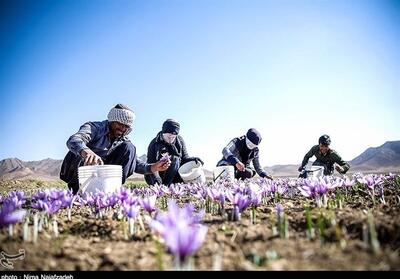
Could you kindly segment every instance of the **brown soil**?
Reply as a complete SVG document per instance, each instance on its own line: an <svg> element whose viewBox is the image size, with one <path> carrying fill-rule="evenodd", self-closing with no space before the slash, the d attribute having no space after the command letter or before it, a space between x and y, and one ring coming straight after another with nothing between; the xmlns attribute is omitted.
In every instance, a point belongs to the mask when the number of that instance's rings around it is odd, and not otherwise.
<svg viewBox="0 0 400 279"><path fill-rule="evenodd" d="M400 270L400 211L394 197L391 205L377 204L373 211L375 225L380 245L380 250L373 252L365 236L368 232L366 209L370 207L368 197L362 197L344 203L343 209L335 208L318 209L312 206L311 215L314 225L320 214L329 221L322 238L316 229L314 239L308 239L306 231L307 226L304 211L305 199L281 201L288 217L289 225L289 238L281 238L273 234L273 227L275 223L275 209L273 203L259 207L255 224L250 223L250 209L244 212L240 221L235 222L229 221L219 215L207 213L204 222L209 228L205 243L197 252L193 258L194 268L200 270L222 269L227 270ZM136 223L137 232L134 237L127 237L125 233L127 229L124 221L117 220L113 212L109 212L103 219L96 219L87 208L75 209L72 214L72 222L67 221L65 209L57 215L60 235L56 238L50 226L41 233L37 244L22 241L22 224L16 224L14 238L8 238L8 228L0 229L0 250L12 254L17 254L20 249L25 249L25 259L13 261L15 270L146 270L173 269L173 258L157 243L146 224L144 232ZM24 191L38 186L30 186L24 185ZM15 190L14 184L10 189Z"/></svg>

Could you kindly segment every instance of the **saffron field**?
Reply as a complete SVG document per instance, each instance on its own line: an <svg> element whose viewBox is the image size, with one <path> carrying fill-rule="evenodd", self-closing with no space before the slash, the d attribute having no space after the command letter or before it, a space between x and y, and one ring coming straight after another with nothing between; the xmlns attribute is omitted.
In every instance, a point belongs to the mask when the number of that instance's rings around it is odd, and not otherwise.
<svg viewBox="0 0 400 279"><path fill-rule="evenodd" d="M0 250L10 255L18 254L22 248L25 253L24 258L11 261L9 266L0 266L1 270L226 270L400 270L400 176L396 174L356 174L345 177L326 177L317 179L279 178L272 181L259 178L243 181L220 181L203 184L179 184L168 187L162 185L133 187L127 186L112 194L97 193L74 196L67 190L65 185L36 184L31 181L1 182L0 211Z"/></svg>

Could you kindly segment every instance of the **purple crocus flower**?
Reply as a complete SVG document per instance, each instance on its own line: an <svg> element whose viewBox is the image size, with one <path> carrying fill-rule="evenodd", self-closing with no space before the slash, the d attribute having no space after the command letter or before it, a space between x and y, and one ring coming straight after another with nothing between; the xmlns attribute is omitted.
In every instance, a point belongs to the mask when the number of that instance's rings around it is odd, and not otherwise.
<svg viewBox="0 0 400 279"><path fill-rule="evenodd" d="M18 209L14 203L10 200L5 200L0 210L0 226L6 226L20 221L24 218L26 214L26 210L22 210Z"/></svg>
<svg viewBox="0 0 400 279"><path fill-rule="evenodd" d="M100 210L109 207L109 202L107 194L106 196L103 192L99 192L95 194L94 198L94 202L98 210Z"/></svg>
<svg viewBox="0 0 400 279"><path fill-rule="evenodd" d="M335 181L335 180L330 177L326 176L322 178L320 178L318 179L320 187L321 185L325 190L325 188L329 190L333 189L339 186L340 186L340 180Z"/></svg>
<svg viewBox="0 0 400 279"><path fill-rule="evenodd" d="M326 195L329 190L333 187L336 187L323 180L317 180L303 179L304 185L303 185L299 187L298 188L303 196L310 198L314 198L316 202L319 207L322 205L322 197L326 203Z"/></svg>
<svg viewBox="0 0 400 279"><path fill-rule="evenodd" d="M65 191L63 196L60 198L61 204L61 208L68 208L72 206L72 203L74 199L72 192L66 191Z"/></svg>
<svg viewBox="0 0 400 279"><path fill-rule="evenodd" d="M139 199L139 203L142 207L144 209L149 213L155 211L156 207L156 202L157 196L155 195L151 195L153 196L148 196L141 199Z"/></svg>
<svg viewBox="0 0 400 279"><path fill-rule="evenodd" d="M52 189L50 192L50 198L54 200L58 200L62 199L62 198L65 194L63 190Z"/></svg>
<svg viewBox="0 0 400 279"><path fill-rule="evenodd" d="M180 196L184 194L185 188L178 184L171 184L170 189L171 194L175 195L176 196Z"/></svg>
<svg viewBox="0 0 400 279"><path fill-rule="evenodd" d="M351 187L355 184L355 180L351 180L347 177L344 177L346 178L341 181L341 186L344 187L349 188Z"/></svg>
<svg viewBox="0 0 400 279"><path fill-rule="evenodd" d="M270 183L267 187L269 193L273 196L275 196L277 194L283 195L286 191L286 187L285 187L279 183L274 181L270 181Z"/></svg>
<svg viewBox="0 0 400 279"><path fill-rule="evenodd" d="M169 250L172 253L182 262L190 255L194 253L202 244L204 242L207 231L207 227L198 223L200 220L198 215L194 214L194 209L191 205L184 208L179 208L174 201L170 200L168 204L168 212L158 214L155 220L152 220L150 224L153 230L160 234Z"/></svg>
<svg viewBox="0 0 400 279"><path fill-rule="evenodd" d="M123 208L125 213L127 217L132 219L136 218L137 214L138 214L140 209L137 205L133 205L124 203Z"/></svg>
<svg viewBox="0 0 400 279"><path fill-rule="evenodd" d="M204 209L197 214L196 214L192 205L186 204L184 208L179 208L175 202L176 201L172 200L172 199L168 201L168 213L158 213L156 217L157 222L151 224L156 225L155 230L161 234L165 233L164 228L171 227L176 225L178 221L183 221L190 225L198 224L203 218L205 213ZM157 227L160 223L164 225L163 227Z"/></svg>
<svg viewBox="0 0 400 279"><path fill-rule="evenodd" d="M179 257L180 261L184 262L187 257L192 254L200 248L204 241L208 230L206 226L198 224L197 225L187 226L184 222L179 222L178 226L170 228L168 232L164 238L166 245L170 251L170 252Z"/></svg>
<svg viewBox="0 0 400 279"><path fill-rule="evenodd" d="M41 211L44 211L48 209L48 205L47 202L46 202L42 200L38 200L31 204L32 209L33 208Z"/></svg>
<svg viewBox="0 0 400 279"><path fill-rule="evenodd" d="M112 207L119 203L120 201L120 197L119 195L114 193L115 194L111 194L108 198L108 203L110 207Z"/></svg>
<svg viewBox="0 0 400 279"><path fill-rule="evenodd" d="M198 190L193 192L192 195L197 198L203 200L207 198L208 194L208 187L207 189L203 187L200 187Z"/></svg>
<svg viewBox="0 0 400 279"><path fill-rule="evenodd" d="M32 196L32 199L35 200L47 200L49 195L49 193L46 189L45 191L39 191Z"/></svg>
<svg viewBox="0 0 400 279"><path fill-rule="evenodd" d="M45 208L45 210L48 214L52 215L58 212L58 211L62 206L62 201L60 200L56 200L47 203L47 208Z"/></svg>
<svg viewBox="0 0 400 279"><path fill-rule="evenodd" d="M374 190L376 186L382 183L383 181L381 177L377 177L372 175L368 175L361 178L358 178L357 181L362 184L368 187L370 191L371 190Z"/></svg>
<svg viewBox="0 0 400 279"><path fill-rule="evenodd" d="M231 220L234 221L240 220L241 216L241 212L247 208L250 205L251 201L249 197L238 192L234 194L230 191L227 191L226 196L234 206L231 217Z"/></svg>
<svg viewBox="0 0 400 279"><path fill-rule="evenodd" d="M282 204L278 203L276 205L276 213L278 218L282 218L281 217L284 212L284 206L283 208Z"/></svg>
<svg viewBox="0 0 400 279"><path fill-rule="evenodd" d="M136 196L130 195L132 196L127 197L124 201L123 203L125 204L134 205L139 205L139 198Z"/></svg>
<svg viewBox="0 0 400 279"><path fill-rule="evenodd" d="M188 220L189 223L193 225L193 224L197 224L201 222L205 215L205 210L204 208L202 209L197 213L195 211L195 207L191 204L186 204L181 212L184 219Z"/></svg>
<svg viewBox="0 0 400 279"><path fill-rule="evenodd" d="M123 202L128 198L130 197L131 193L131 192L128 188L124 187L121 187L116 193L116 194L121 202Z"/></svg>
<svg viewBox="0 0 400 279"><path fill-rule="evenodd" d="M395 179L399 176L393 173L390 173L386 176L387 180L392 181L397 180Z"/></svg>
<svg viewBox="0 0 400 279"><path fill-rule="evenodd" d="M11 202L15 208L21 208L24 203L26 202L26 198L25 197L24 192L20 191L12 191L14 192L10 192L5 200L7 200Z"/></svg>
<svg viewBox="0 0 400 279"><path fill-rule="evenodd" d="M306 197L311 198L315 197L315 186L313 185L311 185L315 183L316 182L312 183L308 183L298 188L301 194Z"/></svg>
<svg viewBox="0 0 400 279"><path fill-rule="evenodd" d="M165 185L161 185L160 188L161 186L161 192L162 190L164 197L165 195L169 195L171 194L171 190Z"/></svg>
<svg viewBox="0 0 400 279"><path fill-rule="evenodd" d="M249 206L251 202L248 196L244 195L240 193L232 194L232 192L228 191L227 190L226 196L231 203L236 207L238 208L240 212L241 212Z"/></svg>
<svg viewBox="0 0 400 279"><path fill-rule="evenodd" d="M132 190L132 194L136 195L137 196L142 196L143 194L143 193L142 189L138 188L136 188Z"/></svg>
<svg viewBox="0 0 400 279"><path fill-rule="evenodd" d="M255 207L257 207L261 205L262 201L262 197L261 193L252 193L250 199L251 205Z"/></svg>
<svg viewBox="0 0 400 279"><path fill-rule="evenodd" d="M82 204L92 206L96 205L95 204L95 199L92 193L88 193L88 192L83 194L81 199L80 199Z"/></svg>
<svg viewBox="0 0 400 279"><path fill-rule="evenodd" d="M9 193L8 198L14 198L18 200L26 200L25 193L22 191L13 191Z"/></svg>
<svg viewBox="0 0 400 279"><path fill-rule="evenodd" d="M208 188L207 190L207 194L211 199L220 203L222 208L224 208L225 198L225 192L223 189L219 188Z"/></svg>
<svg viewBox="0 0 400 279"><path fill-rule="evenodd" d="M157 184L155 185L151 188L150 187L150 191L149 195L156 195L158 198L164 195L164 193L161 186Z"/></svg>

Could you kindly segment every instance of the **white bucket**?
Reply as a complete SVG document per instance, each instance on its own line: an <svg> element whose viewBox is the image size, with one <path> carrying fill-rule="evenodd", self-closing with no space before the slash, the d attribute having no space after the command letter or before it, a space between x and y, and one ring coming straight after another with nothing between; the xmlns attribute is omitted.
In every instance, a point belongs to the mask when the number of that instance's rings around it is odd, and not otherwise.
<svg viewBox="0 0 400 279"><path fill-rule="evenodd" d="M229 179L227 180L233 181L235 177L234 172L234 166L229 165L227 166L219 166L214 169L213 173L214 181L216 181L222 178Z"/></svg>
<svg viewBox="0 0 400 279"><path fill-rule="evenodd" d="M206 180L203 168L201 164L202 163L197 163L194 161L189 161L181 166L178 171L182 179L185 183L196 182L200 183L204 183L207 181Z"/></svg>
<svg viewBox="0 0 400 279"><path fill-rule="evenodd" d="M323 177L324 171L324 167L322 166L311 166L309 170L307 170L308 174L307 178L316 178Z"/></svg>
<svg viewBox="0 0 400 279"><path fill-rule="evenodd" d="M107 193L114 192L122 186L122 165L98 165L96 166L83 166L78 168L78 172L79 184L83 192L96 193L94 192L101 191Z"/></svg>

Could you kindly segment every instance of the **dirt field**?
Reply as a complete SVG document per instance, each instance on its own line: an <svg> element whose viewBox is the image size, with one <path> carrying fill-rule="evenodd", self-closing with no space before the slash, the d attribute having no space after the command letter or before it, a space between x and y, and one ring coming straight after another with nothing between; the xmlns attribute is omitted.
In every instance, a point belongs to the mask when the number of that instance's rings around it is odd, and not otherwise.
<svg viewBox="0 0 400 279"><path fill-rule="evenodd" d="M310 203L305 198L287 199L280 200L288 217L288 237L279 237L275 232L275 205L271 204L259 206L254 224L250 221L250 208L244 212L240 221L229 221L219 214L206 213L203 223L209 227L204 244L193 257L193 269L200 270L379 270L400 270L400 212L399 185L386 192L386 204L377 203L371 212L380 248L374 250L371 244L371 229L368 219L368 212L373 206L368 196L361 193L354 193L344 200L342 208L332 205L325 208L311 207L310 215L314 228L315 236L310 236L305 217L305 208ZM173 268L173 259L152 235L146 223L144 231L139 227L134 237L127 236L125 222L116 219L112 211L102 218L95 218L87 207L78 208L74 207L71 221L67 221L65 209L57 214L59 237L55 236L50 226L39 234L39 238L37 244L22 241L23 224L16 224L14 237L8 237L8 228L1 228L0 233L0 250L14 255L21 249L25 249L25 259L14 261L14 270L167 270ZM63 183L28 181L1 182L0 187L2 194L15 190L22 190L30 194L47 187L66 187Z"/></svg>

